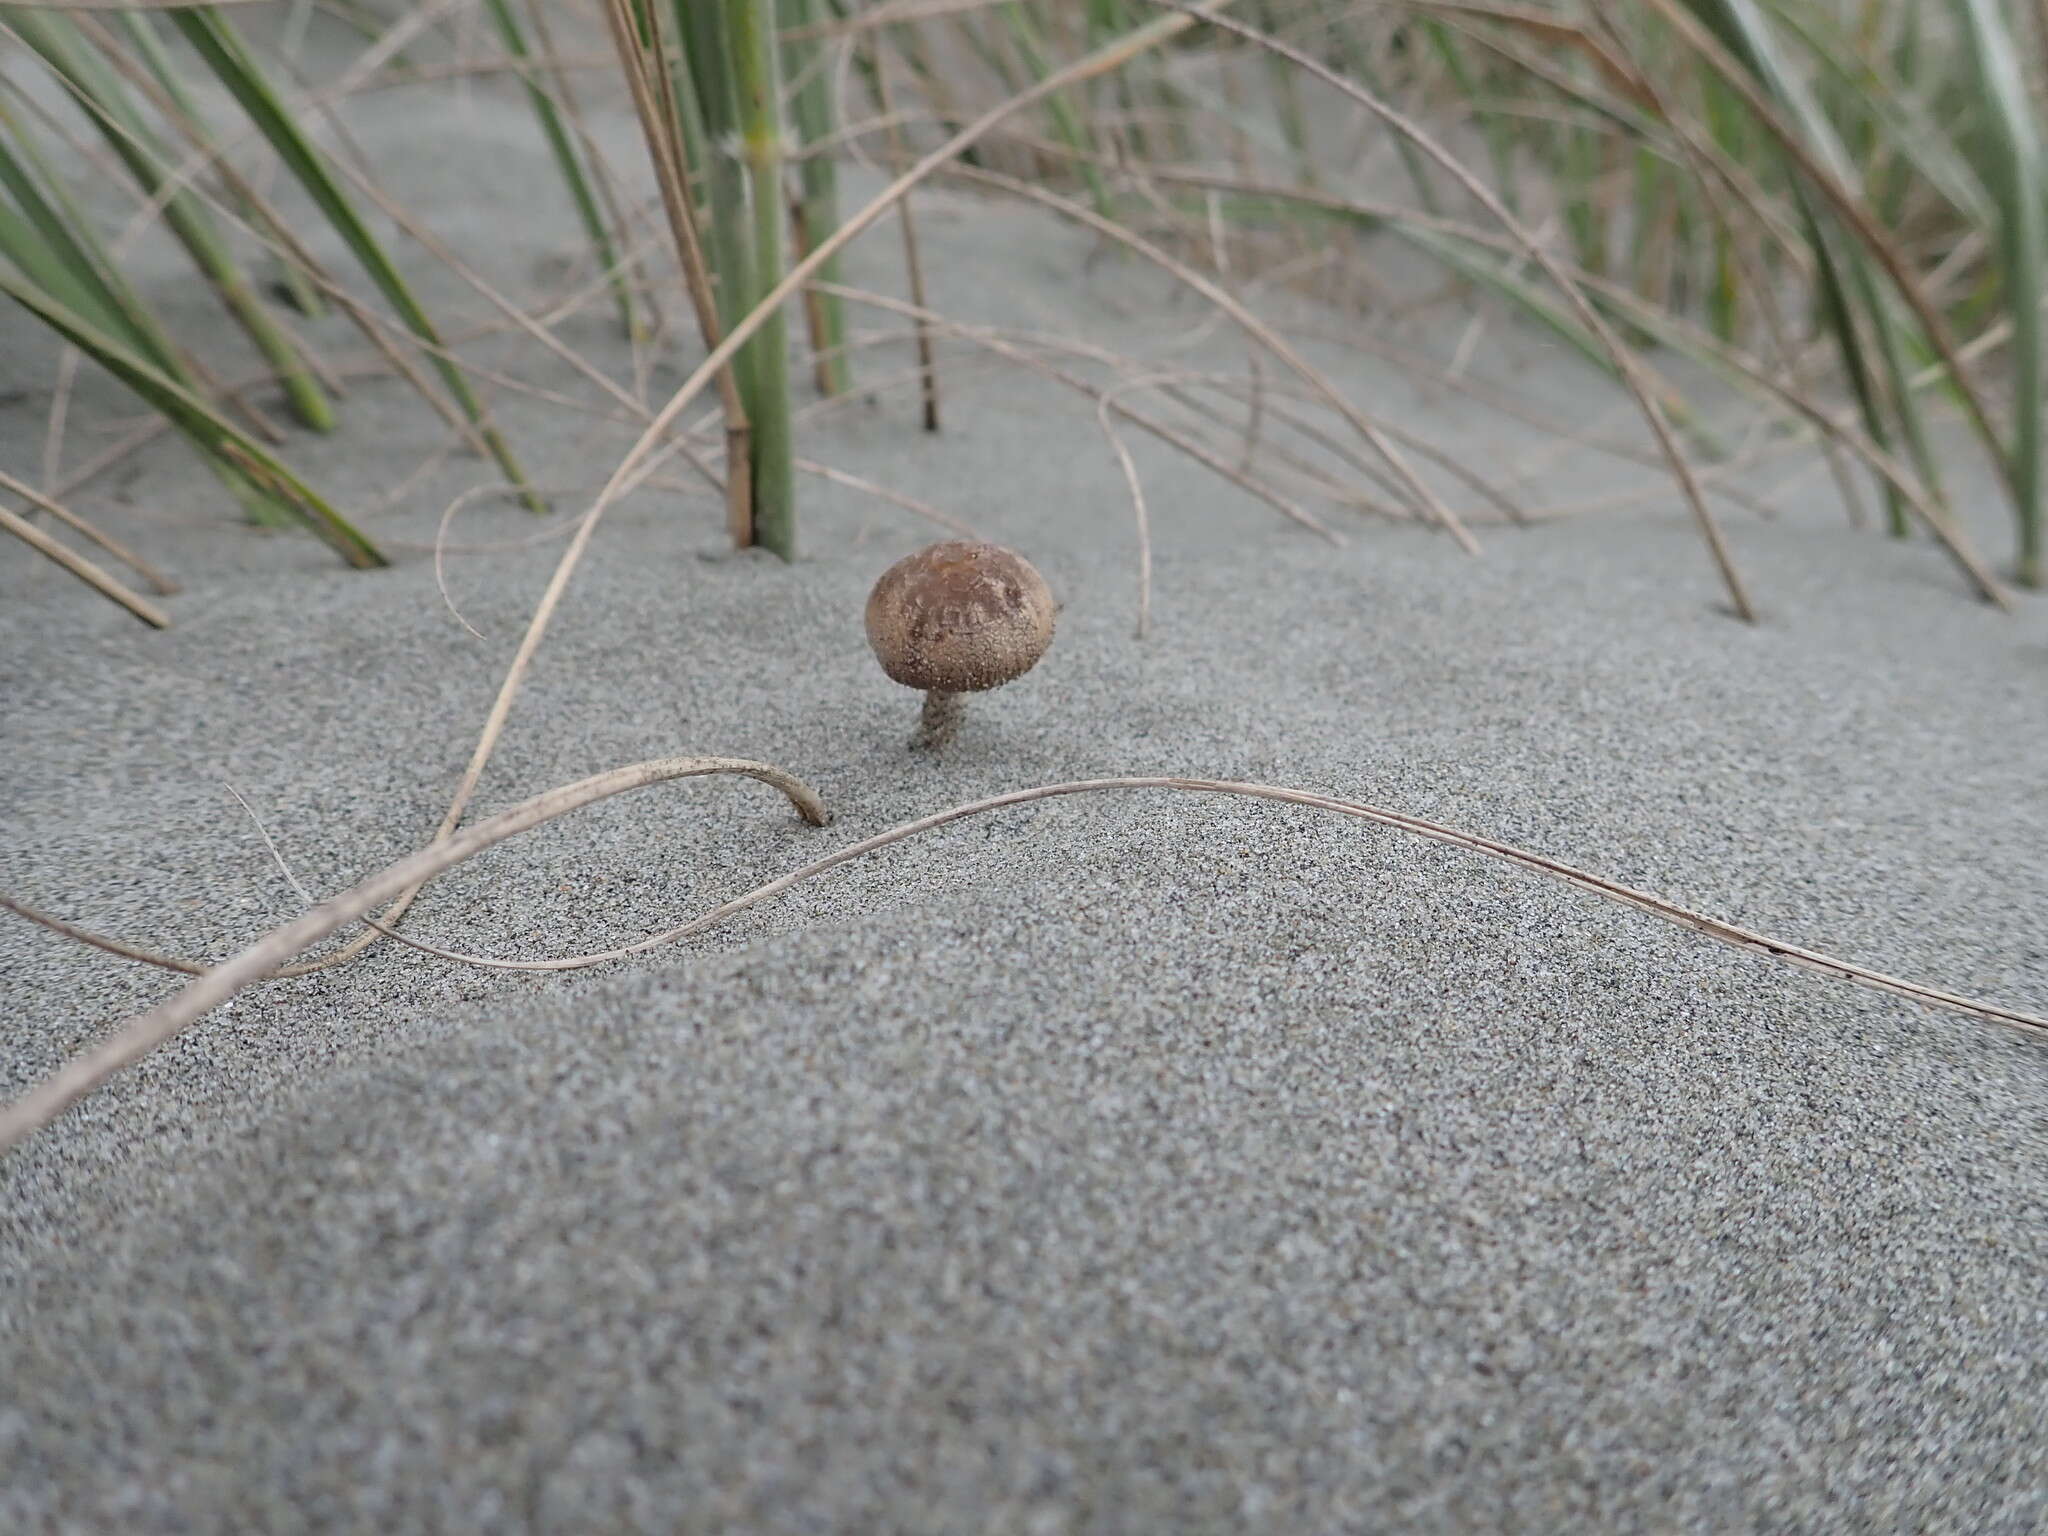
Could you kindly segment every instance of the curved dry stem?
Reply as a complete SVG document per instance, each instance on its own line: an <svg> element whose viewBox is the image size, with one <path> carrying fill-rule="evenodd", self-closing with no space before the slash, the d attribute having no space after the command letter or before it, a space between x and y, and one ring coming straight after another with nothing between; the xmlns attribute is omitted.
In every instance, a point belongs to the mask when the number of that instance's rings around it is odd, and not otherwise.
<svg viewBox="0 0 2048 1536"><path fill-rule="evenodd" d="M1056 366L1030 349L1050 351L1097 363L1123 377L1143 368L1143 361L1073 337L1044 332L967 325L905 301L841 285L817 284L813 288L855 302L910 316L994 354L996 358L1028 367L1095 401L1120 392L1123 386L1100 387ZM1109 409L1335 545L1342 542L1333 530L1250 475L1243 449L1235 465L1189 436L1113 398ZM1233 393L1241 388L1231 376L1188 370L1148 375L1163 396L1236 435L1246 435L1246 426L1227 420L1220 411L1180 386L1183 382ZM1276 448L1274 457L1311 479L1316 493L1363 511L1401 521L1419 520L1413 513L1371 501L1353 487L1326 480L1299 458ZM1519 509L1456 460L1419 437L1383 423L1382 432L1437 462L1455 477L1467 480L1520 521ZM1338 439L1301 424L1291 415L1275 412L1359 475L1400 493L1384 470ZM880 392L917 379L914 372L869 383L863 393ZM1290 397L1312 402L1320 397L1298 385L1265 386L1291 392ZM844 407L847 397L834 397L805 408L809 412ZM1258 351L1248 353L1257 376Z"/></svg>
<svg viewBox="0 0 2048 1536"><path fill-rule="evenodd" d="M157 967L192 975L205 974L209 966L89 931L0 892L0 908L81 944L122 958Z"/></svg>
<svg viewBox="0 0 2048 1536"><path fill-rule="evenodd" d="M1945 519L1907 469L1855 427L1849 416L1836 416L1747 353L1635 293L1626 285L1559 261L1582 288L1599 293L1635 317L1637 324L1659 328L1787 408L1827 440L1849 450L1894 489L1984 600L2004 609L2010 606L2002 587L1956 526ZM1393 205L1348 199L1311 191L1239 181L1240 186L1272 197L1373 218L1400 219L1506 253L1520 253L1524 247L1512 238ZM1469 397L1562 440L1572 441L1624 462L1656 465L1658 456L1641 455L1621 444L1602 440L1571 424L1551 418L1469 377L1455 378L1439 373L1440 380ZM1429 361L1378 336L1354 334L1339 339L1407 367L1429 367ZM1173 177L1204 185L1218 178L1175 172ZM1741 503L1745 500L1735 488L1723 486L1720 493Z"/></svg>
<svg viewBox="0 0 2048 1536"><path fill-rule="evenodd" d="M1104 390L1011 341L1000 331L954 321L935 311L884 295L843 285L819 283L816 288L854 302L925 321L933 327L1042 374L1092 400L1101 400ZM1344 541L1338 533L1315 516L1233 466L1199 442L1117 400L1109 407L1116 415L1173 446L1293 521L1340 548ZM1124 361L1083 343L1034 337L1039 345L1056 346L1113 367Z"/></svg>
<svg viewBox="0 0 2048 1536"><path fill-rule="evenodd" d="M1117 395L1128 390L1151 386L1160 381L1155 377L1141 377L1104 391L1097 405L1097 423L1120 466L1131 499L1138 547L1139 572L1136 638L1143 640L1149 632L1151 597L1152 556L1149 511L1141 480L1132 457L1109 417Z"/></svg>
<svg viewBox="0 0 2048 1536"><path fill-rule="evenodd" d="M873 81L892 164L898 163L903 153L902 133L892 106L890 80L894 48L886 32L876 32L868 44ZM924 430L935 434L940 428L940 402L935 352L928 322L916 321L913 327L921 373L920 380ZM927 295L918 230L910 199L906 195L899 204L898 217L904 261L905 281L910 301L921 307L926 305ZM850 145L857 159L873 168L873 162L861 154L857 137ZM848 99L843 87L834 98L842 102ZM845 60L850 67L852 53L849 45Z"/></svg>
<svg viewBox="0 0 2048 1536"><path fill-rule="evenodd" d="M488 638L470 623L458 607L447 586L445 554L460 548L449 543L448 536L458 513L477 501L495 496L518 496L530 489L544 496L571 495L588 487L523 487L508 481L494 481L469 487L451 500L441 516L431 548L434 576L438 592L449 612L464 629L480 640ZM506 550L523 548L568 535L573 524L566 518L558 518L542 529L517 539L475 548Z"/></svg>
<svg viewBox="0 0 2048 1536"><path fill-rule="evenodd" d="M1159 776L1082 780L1032 787L969 802L895 826L813 861L726 902L693 920L606 951L548 960L510 960L459 953L392 933L403 946L444 960L486 968L525 971L559 971L579 969L624 959L693 935L838 866L923 833L977 815L1042 800L1078 794L1156 790L1249 797L1337 813L1513 864L1646 913L1736 948L1761 952L1780 960L1918 1003L2048 1037L2048 1018L2000 1005L1971 999L1880 972L1747 929L1549 857L1484 836L1364 803L1292 788L1256 783Z"/></svg>
<svg viewBox="0 0 2048 1536"><path fill-rule="evenodd" d="M73 1060L0 1111L0 1152L12 1147L89 1092L249 984L272 975L295 954L404 891L413 890L495 844L586 805L632 789L684 777L731 774L755 778L783 792L806 823L823 827L830 817L818 795L798 778L772 765L736 759L691 757L652 760L617 769L548 791L405 857L274 931L221 964L206 970L168 1000L126 1022L109 1040Z"/></svg>
<svg viewBox="0 0 2048 1536"><path fill-rule="evenodd" d="M1250 382L1221 375L1189 375L1196 386L1246 402L1248 414L1246 433L1248 447L1263 446L1276 453L1283 451L1270 443L1260 444L1256 428L1268 416L1330 453L1347 467L1361 474L1373 473L1348 446L1301 415L1285 409L1274 396L1306 401L1306 393L1266 379L1255 372ZM1508 522L1519 524L1529 521L1525 509L1495 483L1450 452L1436 446L1425 437L1387 423L1381 426L1387 435L1433 463L1499 509ZM1202 407L1177 389L1164 391L1194 409Z"/></svg>
<svg viewBox="0 0 2048 1536"><path fill-rule="evenodd" d="M1985 601L2002 608L2010 607L2002 587L1959 529L1929 500L1925 488L1897 459L1853 424L1852 415L1832 415L1821 402L1795 388L1750 354L1633 292L1625 284L1577 269L1577 280L1631 313L1640 325L1664 331L1776 402L1813 428L1823 442L1840 446L1855 454L1871 472L1891 486ZM1506 240L1468 229L1463 237L1496 248L1507 248Z"/></svg>
<svg viewBox="0 0 2048 1536"><path fill-rule="evenodd" d="M1378 452L1420 508L1453 536L1467 553L1478 554L1478 545L1453 511L1441 501L1415 471L1391 439L1273 329L1253 315L1235 296L1164 250L1079 203L1028 182L980 168L949 165L946 175L997 188L1051 209L1132 250L1162 268L1227 314L1236 324L1326 401Z"/></svg>
<svg viewBox="0 0 2048 1536"><path fill-rule="evenodd" d="M984 536L970 525L925 502L850 472L799 456L791 461L799 471L892 504L947 530L960 538L979 540Z"/></svg>

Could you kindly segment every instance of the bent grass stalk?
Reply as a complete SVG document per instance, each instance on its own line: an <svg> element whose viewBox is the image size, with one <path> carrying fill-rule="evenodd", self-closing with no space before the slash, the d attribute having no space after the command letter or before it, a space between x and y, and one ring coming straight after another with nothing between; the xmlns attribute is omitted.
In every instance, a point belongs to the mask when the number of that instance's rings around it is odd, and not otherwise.
<svg viewBox="0 0 2048 1536"><path fill-rule="evenodd" d="M1651 894L1516 846L1357 801L1267 784L1179 777L1121 777L1042 785L974 801L906 822L799 867L692 920L611 950L551 960L523 961L461 954L380 930L411 949L457 963L519 971L573 970L616 961L682 939L841 865L912 837L979 814L1067 795L1151 790L1248 797L1336 813L1514 864L1731 945L1925 1006L1960 1013L2048 1040L2048 1018L1898 978L1696 912ZM781 789L806 822L819 827L829 820L824 805L801 781L772 765L729 759L684 757L635 764L548 791L456 835L418 850L275 930L199 976L166 1001L126 1021L107 1041L74 1059L0 1110L0 1153L21 1142L87 1094L310 945L353 921L369 922L377 905L433 879L495 844L601 799L665 780L706 774L742 774ZM0 898L11 909L23 913L22 904Z"/></svg>
<svg viewBox="0 0 2048 1536"><path fill-rule="evenodd" d="M1230 293L1157 246L1071 200L1030 183L990 171L954 165L945 174L995 187L1049 208L1142 255L1212 303L1327 402L1383 458L1422 513L1446 529L1467 553L1478 554L1478 545L1458 517L1415 472L1397 446L1340 391L1270 327L1264 324Z"/></svg>
<svg viewBox="0 0 2048 1536"><path fill-rule="evenodd" d="M1623 323L1711 369L1736 385L1778 404L1819 432L1826 441L1854 452L1927 528L1985 601L2000 607L2008 606L2003 590L1954 524L1879 439L1864 437L1828 411L1813 395L1797 390L1760 362L1635 292L1626 284L1577 268L1565 267L1589 300L1615 311ZM1153 170L1159 179L1253 191L1263 200L1292 202L1393 231L1431 233L1508 257L1525 248L1510 235L1494 233L1390 204L1357 202L1325 194L1191 172ZM1569 431L1562 423L1531 418L1531 423L1560 436ZM1507 408L1498 396L1490 397L1496 408ZM1620 451L1613 445L1604 445L1604 452Z"/></svg>
<svg viewBox="0 0 2048 1536"><path fill-rule="evenodd" d="M871 292L841 286L833 290L853 302L911 318L927 328L941 330L1004 359L1034 370L1091 400L1100 401L1109 396L1109 409L1117 416L1179 450L1336 548L1345 543L1336 531L1304 509L1292 503L1200 443L1113 396L1113 391L1093 384L988 328L964 325L925 307ZM1090 351L1076 345L1075 351Z"/></svg>
<svg viewBox="0 0 2048 1536"><path fill-rule="evenodd" d="M0 1151L11 1146L117 1071L143 1057L195 1019L318 940L407 889L413 889L498 842L588 804L630 790L683 777L729 774L755 778L780 790L808 824L821 827L830 819L823 803L805 783L773 765L727 758L692 757L652 760L594 776L529 799L450 838L441 839L373 875L203 974L168 1001L140 1016L105 1043L72 1062L0 1112Z"/></svg>

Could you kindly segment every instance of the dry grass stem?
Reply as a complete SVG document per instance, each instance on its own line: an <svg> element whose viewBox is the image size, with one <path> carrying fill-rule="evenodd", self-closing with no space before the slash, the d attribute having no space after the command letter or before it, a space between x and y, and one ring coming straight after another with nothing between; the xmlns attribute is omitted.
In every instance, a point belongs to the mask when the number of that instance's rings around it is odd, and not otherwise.
<svg viewBox="0 0 2048 1536"><path fill-rule="evenodd" d="M1118 395L1125 391L1155 385L1157 378L1141 378L1127 381L1103 392L1097 404L1098 425L1114 455L1125 480L1131 500L1138 548L1138 610L1134 635L1141 640L1148 636L1150 625L1152 573L1152 553L1149 512L1141 480L1134 461L1111 420L1111 411Z"/></svg>
<svg viewBox="0 0 2048 1536"><path fill-rule="evenodd" d="M806 458L798 457L792 462L800 471L895 505L962 538L976 541L983 537L972 526L925 502L852 473Z"/></svg>
<svg viewBox="0 0 2048 1536"><path fill-rule="evenodd" d="M173 595L180 590L177 584L138 554L49 496L0 470L0 489L21 497L46 512L126 565L159 595Z"/></svg>
<svg viewBox="0 0 2048 1536"><path fill-rule="evenodd" d="M1516 240L1572 307L1579 320L1601 344L1636 400L1699 526L1738 616L1752 623L1758 616L1723 536L1690 465L1670 429L1649 372L1631 350L1622 343L1589 300L1537 238L1477 176L1414 121L1302 50L1227 16L1212 13L1204 22L1262 47L1330 85L1374 114L1380 121L1438 164ZM1182 14L1191 14L1184 0L1147 0L1151 4Z"/></svg>
<svg viewBox="0 0 2048 1536"><path fill-rule="evenodd" d="M1312 388L1379 453L1423 512L1447 530L1467 553L1478 554L1478 545L1458 518L1414 471L1396 445L1340 391L1275 331L1226 290L1165 251L1076 202L1027 182L995 172L962 166L944 167L946 175L997 188L1047 207L1144 256L1220 308L1254 340Z"/></svg>
<svg viewBox="0 0 2048 1536"><path fill-rule="evenodd" d="M931 326L1036 371L1093 400L1100 400L1104 390L1011 341L997 330L967 325L891 297L840 285L819 285L853 302L925 319ZM1343 544L1342 537L1319 518L1233 467L1225 458L1190 437L1118 400L1110 404L1117 416L1163 440L1334 546ZM1072 350L1099 357L1097 351L1079 343L1066 343Z"/></svg>
<svg viewBox="0 0 2048 1536"><path fill-rule="evenodd" d="M728 332L670 398L621 461L578 526L536 608L488 714L471 759L463 773L437 836L444 839L454 832L504 728L517 693L553 615L603 515L679 417L747 341L836 254L867 230L914 188L1006 118L1067 87L1118 67L1130 58L1181 33L1227 0L1203 0L1189 13L1151 23L1042 78L1035 85L1000 102L924 156L805 255ZM402 894L386 921L395 921L412 898Z"/></svg>
<svg viewBox="0 0 2048 1536"><path fill-rule="evenodd" d="M508 960L464 954L384 931L406 947L453 962L509 971L564 971L617 961L688 937L852 860L969 817L1047 799L1087 793L1154 791L1248 797L1331 812L1514 864L1713 939L1916 1003L2007 1026L2035 1038L2048 1038L2048 1018L1898 978L1696 912L1651 894L1507 843L1364 803L1267 784L1150 776L1081 780L1034 787L972 801L898 825L819 858L720 905L695 919L610 950L552 960ZM0 1111L0 1151L14 1146L113 1075L322 937L368 916L379 904L428 881L496 843L596 800L667 779L730 772L760 779L783 791L808 823L824 825L825 807L800 781L769 765L724 759L685 758L639 763L548 792L398 861L268 934L218 966L206 970L171 998L123 1024L111 1039L80 1056ZM139 958L132 948L92 938L99 947ZM42 919L22 904L0 897L0 906ZM76 938L80 931L54 922L50 925Z"/></svg>
<svg viewBox="0 0 2048 1536"><path fill-rule="evenodd" d="M59 542L12 510L0 506L0 531L12 535L125 609L135 617L156 628L168 628L171 622L169 615L146 598L135 592L94 562Z"/></svg>
<svg viewBox="0 0 2048 1536"><path fill-rule="evenodd" d="M116 1073L148 1053L244 987L271 974L305 948L404 892L417 890L432 879L499 842L592 803L631 790L684 777L734 774L757 779L783 792L805 822L822 827L830 818L822 801L803 781L772 765L735 759L688 757L653 760L624 767L548 791L409 855L270 933L220 965L208 969L171 998L126 1023L111 1038L72 1061L0 1111L0 1152L11 1147Z"/></svg>

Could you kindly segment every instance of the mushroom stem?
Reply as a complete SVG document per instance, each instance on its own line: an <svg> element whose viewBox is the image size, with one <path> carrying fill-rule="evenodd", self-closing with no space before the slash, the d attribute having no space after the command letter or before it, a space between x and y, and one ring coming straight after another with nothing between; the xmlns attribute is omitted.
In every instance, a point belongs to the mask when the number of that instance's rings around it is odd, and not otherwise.
<svg viewBox="0 0 2048 1536"><path fill-rule="evenodd" d="M948 744L957 731L964 713L963 694L933 688L925 694L918 733L912 743L914 747L935 751Z"/></svg>

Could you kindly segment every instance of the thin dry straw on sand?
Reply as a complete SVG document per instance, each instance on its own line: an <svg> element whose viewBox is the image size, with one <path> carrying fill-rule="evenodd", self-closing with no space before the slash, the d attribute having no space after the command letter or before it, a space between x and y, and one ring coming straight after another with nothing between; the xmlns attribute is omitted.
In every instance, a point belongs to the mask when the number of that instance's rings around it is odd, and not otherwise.
<svg viewBox="0 0 2048 1536"><path fill-rule="evenodd" d="M1130 389L1151 387L1159 381L1153 377L1139 377L1105 390L1097 405L1098 425L1119 465L1131 499L1138 547L1138 608L1135 629L1136 638L1147 637L1150 625L1152 562L1149 510L1141 479L1134 461L1111 420L1111 413L1117 394Z"/></svg>
<svg viewBox="0 0 2048 1536"><path fill-rule="evenodd" d="M846 286L819 284L819 288L848 300L906 316L1039 373L1096 402L1115 392L1107 386L1098 386L1057 365L1013 339L1016 334L954 321L935 311L888 296ZM1311 513L1250 476L1192 437L1111 397L1109 408L1114 414L1176 448L1289 519L1338 547L1345 543L1341 535ZM1114 354L1059 338L1033 337L1034 345L1052 347L1116 367Z"/></svg>
<svg viewBox="0 0 2048 1536"><path fill-rule="evenodd" d="M6 507L0 505L0 530L19 539L140 619L156 628L168 628L171 619L163 610L129 588L96 563L72 550Z"/></svg>
<svg viewBox="0 0 2048 1536"><path fill-rule="evenodd" d="M0 1112L0 1152L18 1143L81 1098L245 987L272 974L292 956L406 890L413 890L493 845L585 805L625 791L680 777L740 773L780 788L807 822L822 826L829 818L821 800L801 781L771 765L721 758L675 758L638 763L552 790L409 855L275 930L218 966L205 970L171 998L124 1023L112 1038L70 1062ZM844 863L920 834L978 814L1065 795L1146 790L1242 796L1334 812L1514 863L1742 949L1753 950L1863 986L2048 1038L2048 1018L1967 998L1874 971L1682 908L1664 899L1506 843L1359 802L1272 785L1170 777L1129 777L1066 782L1015 791L964 804L899 825L808 863L693 920L610 950L559 959L524 961L461 954L383 931L408 947L451 961L496 969L543 971L578 969L629 957L695 933ZM154 959L147 952L95 938L57 923L67 933L133 958ZM39 918L19 903L0 898L11 910Z"/></svg>
<svg viewBox="0 0 2048 1536"><path fill-rule="evenodd" d="M519 651L504 680L466 774L433 845L287 927L226 965L203 973L198 981L160 1008L138 1018L123 1035L73 1065L0 1116L0 1147L8 1145L43 1121L24 1122L39 1094L62 1093L67 1076L77 1084L71 1098L90 1090L103 1077L149 1049L213 1005L210 1001L194 1005L190 1000L210 987L223 987L214 1002L267 972L270 966L303 950L306 946L357 917L365 919L378 902L401 897L388 919L393 922L410 896L424 881L490 843L588 800L685 771L760 771L760 777L776 772L758 765L734 765L716 759L721 765L654 774L624 782L620 778L675 764L644 765L557 790L458 835L454 832L506 720L513 700L552 614L603 510L624 491L686 406L783 299L800 288L830 256L870 226L918 182L941 168L957 153L1004 118L1069 85L1102 72L1192 23L1197 16L1209 19L1324 76L1437 157L1495 214L1581 309L1604 342L1609 335L1560 267L1548 260L1535 242L1442 152L1396 114L1367 97L1348 82L1329 76L1304 56L1251 30L1214 16L1225 0L1207 0L1199 6L1174 6L1183 14L1142 29L1055 73L971 123L905 173L784 278L767 300L739 323L653 421L576 528L575 537L534 614ZM1885 977L1693 914L1648 896L1521 851L1388 812L1290 790L1198 780L1134 779L1088 781L1080 784L1048 786L958 808L901 827L784 878L678 933L687 931L872 848L959 817L1031 799L1098 789L1161 788L1248 794L1339 811L1529 865L1609 897L1639 907L1732 944L1755 948L1863 985L1876 987L1934 1006L1946 1007L2024 1028L2048 1030L2048 1021L1941 993L1915 984ZM1748 607L1687 467L1669 439L1653 400L1632 369L1633 359L1623 350L1616 355L1705 527L1739 610ZM665 941L659 937L620 951L568 961L508 962L450 955L474 963L526 968L561 969L577 964L592 964ZM329 915L297 942L281 949L279 945L310 923L322 911ZM315 969L360 950L360 942L335 955L299 969ZM1109 402L1105 391L1100 411L1127 414L1121 405ZM337 904L361 898L357 909L334 915ZM136 1036L145 1026L160 1031L153 1040ZM507 819L525 813L533 818L520 825L510 825ZM97 1077L89 1076L95 1062L111 1061ZM58 1113L70 1098L61 1098L42 1118ZM223 973L238 968L238 978L222 982ZM123 950L139 958L150 958L143 951ZM179 1007L196 1009L173 1018ZM561 799L583 791L585 799ZM260 951L270 958L252 960Z"/></svg>
<svg viewBox="0 0 2048 1536"><path fill-rule="evenodd" d="M822 802L805 783L771 765L726 758L688 757L651 760L601 774L541 794L402 859L277 930L225 963L206 971L166 1002L129 1022L111 1039L68 1064L0 1113L0 1151L11 1146L103 1081L148 1052L243 987L263 977L313 943L405 890L412 890L494 844L582 806L634 788L684 777L730 774L756 778L782 791L806 822L820 827L830 819Z"/></svg>
<svg viewBox="0 0 2048 1536"><path fill-rule="evenodd" d="M0 470L0 489L19 496L55 518L125 564L148 584L159 595L174 595L180 590L178 584L145 559L50 496Z"/></svg>
<svg viewBox="0 0 2048 1536"><path fill-rule="evenodd" d="M1106 72L1195 25L1201 16L1227 0L1203 0L1186 14L1160 18L1051 73L1026 90L994 106L933 149L819 243L733 325L648 424L583 517L534 610L436 835L437 842L453 835L509 718L511 708L553 615L605 511L616 500L691 403L782 305L816 278L833 257L873 225L916 186L1011 115L1064 88ZM334 953L292 969L301 974L347 961L376 940L378 930L372 929ZM395 924L416 894L417 888L398 891L386 921Z"/></svg>
<svg viewBox="0 0 2048 1536"><path fill-rule="evenodd" d="M1380 429L1282 338L1221 287L1151 243L1080 204L1030 183L997 173L963 166L946 166L945 174L994 188L1045 206L1142 255L1214 304L1316 392L1362 436L1383 459L1426 515L1446 529L1467 553L1478 554L1478 546L1459 519L1415 472L1399 449Z"/></svg>

